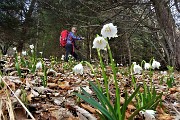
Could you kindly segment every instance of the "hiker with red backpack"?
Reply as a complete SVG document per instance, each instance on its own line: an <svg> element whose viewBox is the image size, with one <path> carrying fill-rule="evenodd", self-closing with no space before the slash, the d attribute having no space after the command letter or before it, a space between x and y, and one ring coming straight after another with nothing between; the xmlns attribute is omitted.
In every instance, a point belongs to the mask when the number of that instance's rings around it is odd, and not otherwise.
<svg viewBox="0 0 180 120"><path fill-rule="evenodd" d="M75 48L78 49L75 43L76 40L81 40L84 38L80 37L79 37L75 35L77 31L77 28L76 27L72 27L71 30L71 32L69 32L66 30L65 30L61 32L61 36L60 40L61 46L65 47L66 51L65 59L64 59L67 63L68 61L68 57L70 53L77 61L77 59L78 57L76 53L75 52Z"/></svg>

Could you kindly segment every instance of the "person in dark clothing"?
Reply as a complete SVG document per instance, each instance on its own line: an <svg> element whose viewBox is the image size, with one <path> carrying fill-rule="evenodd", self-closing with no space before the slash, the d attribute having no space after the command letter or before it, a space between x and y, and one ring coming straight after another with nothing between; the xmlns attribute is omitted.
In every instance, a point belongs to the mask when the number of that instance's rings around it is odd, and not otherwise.
<svg viewBox="0 0 180 120"><path fill-rule="evenodd" d="M67 42L65 48L66 50L65 61L68 62L68 57L70 53L77 61L78 57L78 56L75 52L75 48L77 48L75 42L77 40L82 40L82 38L77 36L75 36L77 29L76 27L72 27L71 29L71 33L70 31L67 38Z"/></svg>

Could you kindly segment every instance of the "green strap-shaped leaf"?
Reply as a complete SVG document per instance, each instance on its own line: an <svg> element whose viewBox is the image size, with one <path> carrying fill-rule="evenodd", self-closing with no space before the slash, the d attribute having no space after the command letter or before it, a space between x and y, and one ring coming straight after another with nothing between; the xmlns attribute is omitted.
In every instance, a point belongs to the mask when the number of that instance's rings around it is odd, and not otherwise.
<svg viewBox="0 0 180 120"><path fill-rule="evenodd" d="M90 81L90 86L91 84L92 88L98 97L108 106L109 110L112 114L114 117L115 118L117 119L116 113L113 108L111 104L110 105L110 101L108 101L108 100L102 92L91 82ZM119 109L120 109L120 108L119 107Z"/></svg>
<svg viewBox="0 0 180 120"><path fill-rule="evenodd" d="M117 119L113 118L113 115L112 117L110 113L109 115L109 112L105 109L107 108L105 108L96 101L95 100L91 98L87 98L86 96L76 93L73 93L76 95L87 102L88 103L99 110L100 112L101 110L101 113L105 115L109 120L115 120Z"/></svg>

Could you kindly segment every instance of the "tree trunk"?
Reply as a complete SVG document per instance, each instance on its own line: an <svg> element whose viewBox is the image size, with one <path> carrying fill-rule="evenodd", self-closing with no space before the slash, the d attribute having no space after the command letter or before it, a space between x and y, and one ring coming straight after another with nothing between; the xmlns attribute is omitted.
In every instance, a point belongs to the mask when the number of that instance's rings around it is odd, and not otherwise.
<svg viewBox="0 0 180 120"><path fill-rule="evenodd" d="M165 45L168 51L168 55L167 53L166 56L169 56L167 61L169 61L169 63L168 64L172 66L178 68L176 69L180 69L180 44L180 39L176 30L175 22L171 13L170 8L166 0L150 0L153 2L153 6L154 6L157 19L158 22L160 27L160 31L162 35L164 40L165 40L166 45Z"/></svg>

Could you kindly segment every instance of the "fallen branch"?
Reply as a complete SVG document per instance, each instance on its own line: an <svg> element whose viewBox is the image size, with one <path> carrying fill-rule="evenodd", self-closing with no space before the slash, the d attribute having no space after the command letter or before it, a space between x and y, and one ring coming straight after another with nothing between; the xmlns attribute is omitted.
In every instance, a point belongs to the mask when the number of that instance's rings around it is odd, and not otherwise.
<svg viewBox="0 0 180 120"><path fill-rule="evenodd" d="M28 109L26 107L22 102L15 94L12 90L8 85L5 80L2 79L2 76L0 76L0 78L5 84L12 93L14 96L19 102L28 114L32 119L32 120L36 120L35 119Z"/></svg>

